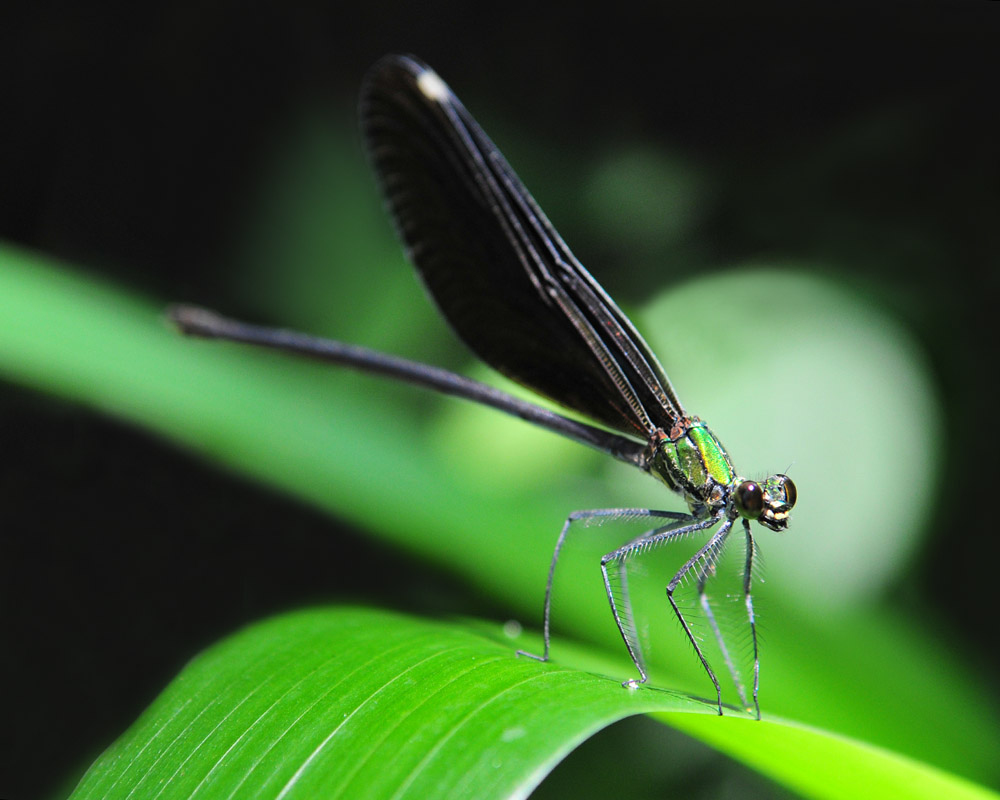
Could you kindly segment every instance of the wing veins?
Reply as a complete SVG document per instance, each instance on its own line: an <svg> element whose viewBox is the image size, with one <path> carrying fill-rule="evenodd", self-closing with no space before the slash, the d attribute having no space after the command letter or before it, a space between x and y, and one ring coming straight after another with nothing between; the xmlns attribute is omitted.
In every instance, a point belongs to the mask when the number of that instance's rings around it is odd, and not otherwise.
<svg viewBox="0 0 1000 800"><path fill-rule="evenodd" d="M468 113L449 102L445 107L453 126L476 169L476 182L492 199L494 212L532 283L547 302L552 299L577 331L631 410L634 420L647 435L657 427L599 330L590 321L556 275L567 267L562 257L563 252L574 258L521 182L509 167L499 150L488 140ZM539 245L543 245L549 256L548 260ZM553 264L559 269L555 273L550 268ZM633 354L625 353L631 362ZM544 287L539 277L544 278Z"/></svg>
<svg viewBox="0 0 1000 800"><path fill-rule="evenodd" d="M616 385L628 387L627 402L649 433L658 426L650 420L656 415L651 415L612 354L615 350L622 355L654 399L657 407L665 411L670 424L685 414L663 369L638 332L613 301L579 262L500 152L464 110L451 107L456 113L451 116L460 120L464 132L463 141L480 166L488 170L493 180L489 181L494 195L502 204L501 222L509 236L514 232L508 223L512 214L511 199L518 209L516 237L532 256L529 263L522 255L521 260L534 285L541 290L536 270L546 281L548 294L556 291L574 301L558 304L586 342ZM535 238L548 251L549 259L542 255L525 230L522 221L526 221ZM593 322L585 322L581 306L587 310ZM591 337L596 337L603 345L597 349ZM496 196L501 185L505 191L502 199Z"/></svg>

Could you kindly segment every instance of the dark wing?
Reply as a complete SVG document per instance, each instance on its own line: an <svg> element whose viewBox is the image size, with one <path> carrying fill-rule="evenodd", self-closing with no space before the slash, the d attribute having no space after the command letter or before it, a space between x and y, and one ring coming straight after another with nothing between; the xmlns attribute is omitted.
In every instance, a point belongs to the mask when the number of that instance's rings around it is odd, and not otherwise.
<svg viewBox="0 0 1000 800"><path fill-rule="evenodd" d="M361 121L369 154L409 256L440 309L460 338L484 361L511 379L613 428L643 437L659 426L668 430L684 412L655 356L619 308L574 257L496 147L437 74L419 60L408 56L388 56L379 61L368 75L361 95Z"/></svg>

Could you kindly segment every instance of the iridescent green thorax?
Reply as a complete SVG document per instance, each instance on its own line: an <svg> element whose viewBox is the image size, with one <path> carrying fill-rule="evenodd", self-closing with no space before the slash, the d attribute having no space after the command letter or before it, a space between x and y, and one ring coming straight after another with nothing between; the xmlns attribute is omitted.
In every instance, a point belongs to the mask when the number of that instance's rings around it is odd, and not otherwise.
<svg viewBox="0 0 1000 800"><path fill-rule="evenodd" d="M680 420L668 434L663 432L652 442L653 448L650 471L673 489L686 497L693 510L697 504L715 508L725 502L725 488L730 486L737 477L726 450L707 426L696 417Z"/></svg>

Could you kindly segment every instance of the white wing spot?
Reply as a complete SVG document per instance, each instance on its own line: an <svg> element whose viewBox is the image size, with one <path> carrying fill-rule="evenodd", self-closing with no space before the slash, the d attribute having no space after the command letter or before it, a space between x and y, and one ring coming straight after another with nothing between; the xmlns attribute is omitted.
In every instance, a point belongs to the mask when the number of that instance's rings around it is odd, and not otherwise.
<svg viewBox="0 0 1000 800"><path fill-rule="evenodd" d="M447 99L450 93L449 88L436 72L428 69L420 73L417 79L417 87L428 99L441 102Z"/></svg>

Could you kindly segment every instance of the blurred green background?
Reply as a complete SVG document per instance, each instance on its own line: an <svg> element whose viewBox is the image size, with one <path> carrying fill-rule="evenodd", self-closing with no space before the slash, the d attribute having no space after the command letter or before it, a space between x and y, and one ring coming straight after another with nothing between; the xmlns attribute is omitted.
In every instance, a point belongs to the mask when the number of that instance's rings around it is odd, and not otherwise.
<svg viewBox="0 0 1000 800"><path fill-rule="evenodd" d="M437 68L495 140L577 254L648 335L688 408L708 420L749 475L788 469L799 485L801 506L787 535L761 537L775 598L765 624L763 708L891 745L996 787L1000 778L986 748L996 743L996 642L988 492L996 433L993 386L998 200L997 113L989 67L1000 24L989 3L802 9L792 6L619 6L572 13L515 4L493 7L440 3L423 6L263 5L252 13L236 4L54 5L10 9L1 34L4 123L0 128L0 238L65 261L97 288L107 281L141 293L150 306L189 300L251 318L343 338L486 377L437 318L393 238L357 142L354 103L363 71L385 52L414 52ZM303 387L303 410L343 422L333 391L394 413L399 436L411 436L467 497L489 497L484 513L541 531L514 603L461 569L489 550L469 517L469 550L449 557L368 537L363 510L343 514L356 528L71 401L16 362L0 386L0 439L5 455L0 492L0 679L4 724L0 737L0 797L31 797L59 791L129 724L192 654L247 621L314 602L367 601L424 613L515 617L533 627L548 554L565 511L608 503L678 507L652 484L575 446L405 387L272 365ZM666 786L707 797L782 793L650 722L635 722L605 734L568 762L542 791L573 794L630 752L650 795ZM859 722L844 697L864 694L894 672L911 685L910 704ZM407 490L387 474L366 477L371 490L405 506ZM868 652L851 671L822 654ZM562 512L530 515L531 497L546 497ZM369 526L393 539L382 510Z"/></svg>

